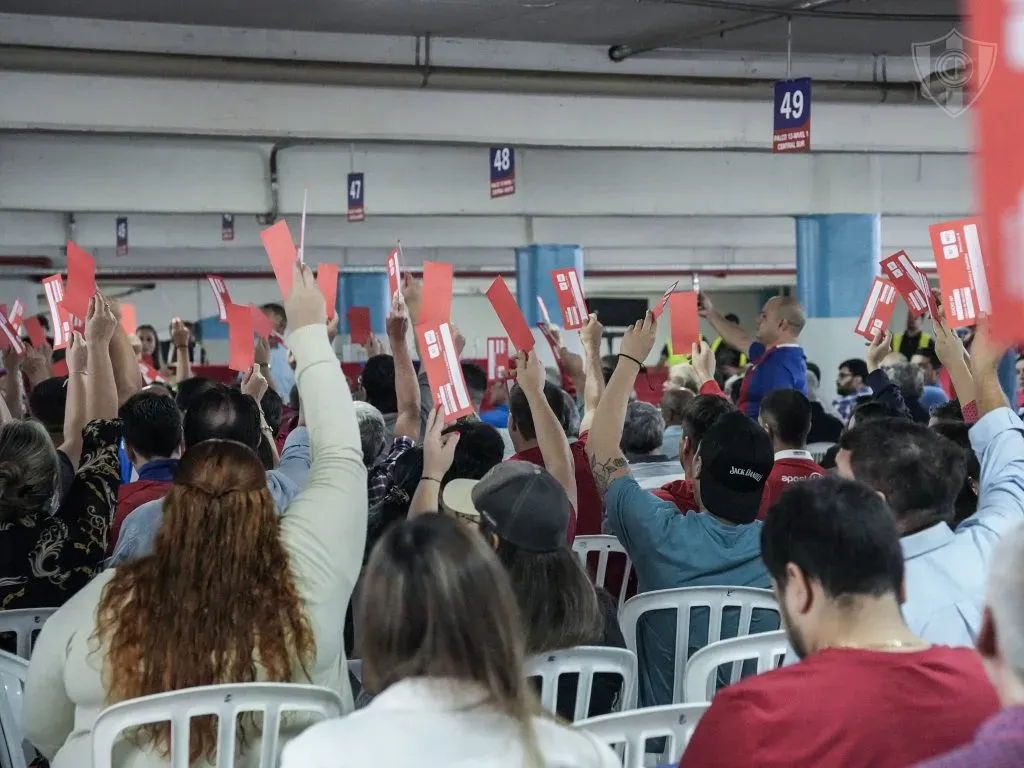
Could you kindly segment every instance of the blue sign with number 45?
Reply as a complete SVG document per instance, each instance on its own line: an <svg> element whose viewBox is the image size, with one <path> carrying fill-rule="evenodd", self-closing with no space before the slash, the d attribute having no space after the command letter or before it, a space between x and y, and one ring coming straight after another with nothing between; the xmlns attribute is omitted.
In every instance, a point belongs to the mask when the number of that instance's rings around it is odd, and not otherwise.
<svg viewBox="0 0 1024 768"><path fill-rule="evenodd" d="M776 82L774 90L774 117L773 152L780 153L810 151L811 103L811 78L803 78Z"/></svg>

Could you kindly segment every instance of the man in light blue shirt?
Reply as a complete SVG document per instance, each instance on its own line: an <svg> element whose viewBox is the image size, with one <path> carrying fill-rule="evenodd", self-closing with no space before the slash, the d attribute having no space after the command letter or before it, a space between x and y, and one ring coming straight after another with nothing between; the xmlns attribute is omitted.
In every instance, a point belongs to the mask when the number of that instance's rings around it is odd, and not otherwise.
<svg viewBox="0 0 1024 768"><path fill-rule="evenodd" d="M261 311L275 323L275 334L270 337L270 372L274 387L280 396L287 402L295 382L295 376L289 360L289 352L283 341L287 326L287 316L282 305L275 303L269 303L261 306Z"/></svg>
<svg viewBox="0 0 1024 768"><path fill-rule="evenodd" d="M616 535L633 561L640 592L679 587L710 586L747 586L769 588L769 577L760 556L761 523L755 521L767 477L774 461L771 443L765 431L738 411L726 412L702 439L693 462L694 494L702 511L681 514L673 502L664 501L639 487L619 446L629 396L641 361L645 360L653 348L655 323L650 312L624 335L617 365L595 413L586 448L596 486L604 497L607 530ZM640 661L640 699L643 706L672 703L683 670L676 668L675 619L662 611L640 622L638 646ZM707 644L707 609L692 611L688 636L688 652ZM763 631L778 627L775 614L756 619L751 631ZM723 637L737 634L738 616L727 614L723 623Z"/></svg>
<svg viewBox="0 0 1024 768"><path fill-rule="evenodd" d="M1024 520L1024 424L1007 405L996 372L1000 355L980 332L972 349L971 366L981 419L970 429L971 445L981 464L979 501L976 513L961 523L955 532L948 527L965 473L962 453L958 447L922 426L896 419L870 422L845 434L836 460L839 474L866 483L885 497L901 531L901 543L906 563L906 600L903 609L909 627L917 636L936 644L973 647L981 625L989 561L1001 537Z"/></svg>
<svg viewBox="0 0 1024 768"><path fill-rule="evenodd" d="M193 401L184 417L184 449L209 439L228 439L243 443L256 451L261 439L274 440L268 431L262 435L262 416L254 399L224 385L218 385L201 394ZM290 432L280 458L279 469L267 471L267 483L279 514L296 497L305 484L311 464L311 457L308 431L303 425ZM142 505L129 514L122 523L119 538L107 566L114 567L148 555L152 552L154 541L162 523L164 499L159 499Z"/></svg>

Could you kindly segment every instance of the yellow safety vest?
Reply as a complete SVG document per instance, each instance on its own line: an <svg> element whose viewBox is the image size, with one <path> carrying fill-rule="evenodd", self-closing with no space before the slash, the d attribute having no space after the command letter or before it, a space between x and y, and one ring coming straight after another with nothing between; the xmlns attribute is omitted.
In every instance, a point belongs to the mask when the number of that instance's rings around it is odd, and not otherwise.
<svg viewBox="0 0 1024 768"><path fill-rule="evenodd" d="M931 345L931 337L927 334L922 332L919 337L917 349L921 350L926 349ZM905 332L901 332L894 335L892 350L896 352L900 351L905 336Z"/></svg>
<svg viewBox="0 0 1024 768"><path fill-rule="evenodd" d="M691 354L674 354L671 342L669 338L666 345L669 352L666 365L670 367L674 365L690 362ZM711 344L712 353L716 353L719 348L724 342L723 337L717 337ZM747 358L745 354L741 352L739 366L744 368L747 363Z"/></svg>

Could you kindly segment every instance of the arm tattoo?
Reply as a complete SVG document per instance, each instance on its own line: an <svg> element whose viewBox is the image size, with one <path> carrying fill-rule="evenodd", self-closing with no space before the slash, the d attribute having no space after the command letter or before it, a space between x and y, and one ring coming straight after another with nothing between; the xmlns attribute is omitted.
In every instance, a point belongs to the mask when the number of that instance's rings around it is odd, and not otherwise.
<svg viewBox="0 0 1024 768"><path fill-rule="evenodd" d="M589 460L590 466L598 492L603 498L612 482L619 478L629 474L628 461L621 455L601 460L592 455Z"/></svg>

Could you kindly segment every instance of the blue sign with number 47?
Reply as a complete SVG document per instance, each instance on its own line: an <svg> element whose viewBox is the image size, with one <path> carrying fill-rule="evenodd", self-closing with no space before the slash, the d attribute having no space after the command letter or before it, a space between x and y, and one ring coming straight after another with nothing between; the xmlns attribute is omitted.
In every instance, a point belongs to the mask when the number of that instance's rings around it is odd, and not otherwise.
<svg viewBox="0 0 1024 768"><path fill-rule="evenodd" d="M348 189L347 193L348 201L348 211L347 220L353 222L360 222L365 220L365 211L364 202L365 198L364 179L364 173L348 173L347 181Z"/></svg>
<svg viewBox="0 0 1024 768"><path fill-rule="evenodd" d="M490 168L490 185L492 198L508 196L514 194L516 190L515 157L513 147L492 147L489 152Z"/></svg>
<svg viewBox="0 0 1024 768"><path fill-rule="evenodd" d="M799 152L810 152L811 114L811 78L802 78L776 82L774 90L774 118L773 153Z"/></svg>

